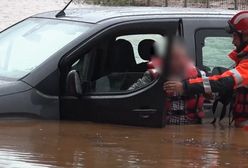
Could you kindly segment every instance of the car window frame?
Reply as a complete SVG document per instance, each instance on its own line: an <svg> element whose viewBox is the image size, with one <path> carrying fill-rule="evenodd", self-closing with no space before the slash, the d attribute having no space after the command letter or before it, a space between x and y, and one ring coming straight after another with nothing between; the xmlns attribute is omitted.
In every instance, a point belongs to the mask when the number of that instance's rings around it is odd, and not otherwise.
<svg viewBox="0 0 248 168"><path fill-rule="evenodd" d="M79 60L79 55L78 51L81 51L81 54L85 54L88 51L96 44L102 39L107 36L115 34L115 36L125 35L125 33L120 34L121 30L126 31L122 29L127 27L132 28L137 31L137 26L138 26L143 29L145 28L141 26L144 25L146 30L145 33L158 33L158 35L161 30L161 33L164 34L168 33L167 37L171 36L171 34L177 35L177 33L175 32L181 31L179 24L180 20L180 18L160 18L156 19L142 19L127 21L120 22L108 27L108 28L104 29L97 34L88 41L77 48L77 50L74 50L71 55L69 54L60 61L60 69L63 69L62 67L66 67L64 68L68 70L68 66L72 65L78 58ZM141 90L148 89L154 85L159 79L152 81L148 86L142 87L138 89L130 91L120 92L108 92L110 93L103 92L99 92L95 93L91 92L84 93L84 96L107 96L105 97L112 96L127 96L131 94L137 94L141 92ZM63 77L65 77L62 73L62 79L60 79L60 84L63 80ZM175 30L170 30L175 27L174 24L178 25L177 26ZM161 24L167 24L165 25L167 26L162 28ZM154 30L157 30L160 29L159 31L154 32ZM154 24L158 24L155 27ZM144 33L142 30L140 33ZM125 30L129 33L130 31ZM62 70L63 73L66 72ZM65 87L60 87L63 88Z"/></svg>

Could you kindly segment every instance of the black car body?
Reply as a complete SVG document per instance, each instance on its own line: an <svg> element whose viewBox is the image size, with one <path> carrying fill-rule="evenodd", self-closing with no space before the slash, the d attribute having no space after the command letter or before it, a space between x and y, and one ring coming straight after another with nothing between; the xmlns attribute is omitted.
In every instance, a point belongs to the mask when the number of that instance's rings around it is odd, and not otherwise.
<svg viewBox="0 0 248 168"><path fill-rule="evenodd" d="M143 126L164 127L166 112L164 108L164 101L165 97L162 89L163 77L142 88L132 91L126 89L141 76L145 70L144 66L149 58L143 51L139 51L139 43L144 40L151 39L155 40L167 39L167 47L172 36L180 36L184 38L191 55L197 66L208 71L215 66L230 66L221 61L213 63L208 57L215 57L225 61L223 50L217 51L219 47L212 49L214 41L221 46L223 41L227 41L223 48L230 51L231 38L224 30L228 19L237 11L205 9L160 8L132 7L88 7L90 8L65 10L66 16L55 18L57 11L44 13L33 16L1 32L0 39L0 50L5 53L0 61L5 62L0 66L3 70L0 74L0 117L36 117L48 119L63 119L82 120ZM134 66L133 70L128 69L130 63ZM211 103L206 105L207 109L211 108ZM203 53L210 49L213 53ZM126 84L124 90L122 83Z"/></svg>

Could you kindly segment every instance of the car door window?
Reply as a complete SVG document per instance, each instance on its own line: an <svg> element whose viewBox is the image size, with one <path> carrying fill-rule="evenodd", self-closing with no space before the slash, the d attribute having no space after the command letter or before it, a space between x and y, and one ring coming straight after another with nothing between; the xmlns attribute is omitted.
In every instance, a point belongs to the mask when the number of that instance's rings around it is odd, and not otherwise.
<svg viewBox="0 0 248 168"><path fill-rule="evenodd" d="M233 49L232 38L230 37L205 37L204 42L205 44L203 48L202 47L203 65L212 69L215 67L222 67L229 68L233 65L233 61L228 57L228 55Z"/></svg>
<svg viewBox="0 0 248 168"><path fill-rule="evenodd" d="M131 34L129 35L118 36L114 38L108 38L112 40L105 40L97 45L73 64L71 69L76 69L78 72L82 82L89 81L90 85L89 93L101 93L108 94L120 92L129 92L139 88L145 87L154 81L150 76L148 80L144 82L140 82L142 78L147 70L147 62L151 60L152 57L158 57L165 49L166 39L163 35L157 34ZM139 81L138 88L136 85L135 89L129 89ZM90 70L84 67L90 66ZM89 76L88 71L92 73ZM85 73L87 69L88 72Z"/></svg>
<svg viewBox="0 0 248 168"><path fill-rule="evenodd" d="M202 29L197 31L195 36L196 42L196 54L197 66L202 69L208 71L206 72L211 72L214 67L218 67L231 68L234 63L228 56L228 55L234 48L233 44L232 43L232 38L230 34L226 33L224 29Z"/></svg>

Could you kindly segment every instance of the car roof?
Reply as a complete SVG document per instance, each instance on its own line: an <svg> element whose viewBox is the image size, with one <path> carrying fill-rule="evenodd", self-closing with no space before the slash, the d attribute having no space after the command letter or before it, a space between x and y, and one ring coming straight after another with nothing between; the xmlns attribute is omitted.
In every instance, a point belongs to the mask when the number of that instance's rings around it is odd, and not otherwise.
<svg viewBox="0 0 248 168"><path fill-rule="evenodd" d="M98 23L100 22L117 18L126 17L131 17L133 18L141 16L153 16L176 17L230 17L236 13L238 12L234 10L213 9L211 8L182 8L160 7L105 7L95 6L91 6L89 7L80 8L72 9L68 9L65 11L66 15L65 17L56 18L55 16L58 11L53 11L39 14L32 16L34 17L53 18L67 20L79 21L91 23Z"/></svg>

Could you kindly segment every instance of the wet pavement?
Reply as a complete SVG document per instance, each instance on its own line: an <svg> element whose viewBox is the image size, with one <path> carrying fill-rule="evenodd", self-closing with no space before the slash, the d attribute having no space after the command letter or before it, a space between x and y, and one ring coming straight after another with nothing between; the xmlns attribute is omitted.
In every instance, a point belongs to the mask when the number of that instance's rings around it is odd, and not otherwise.
<svg viewBox="0 0 248 168"><path fill-rule="evenodd" d="M170 126L160 129L132 127L125 126L100 124L85 122L69 122L63 121L59 122L53 121L21 120L21 121L10 120L12 121L0 121L0 167L98 167L104 168L115 167L128 167L132 168L147 167L159 168L170 167L248 167L248 132L240 128L230 128L226 126L213 126L208 124L191 126Z"/></svg>
<svg viewBox="0 0 248 168"><path fill-rule="evenodd" d="M62 9L69 0L0 0L0 31L13 24L19 21L35 14L53 10L58 10ZM88 5L77 5L71 4L69 8L75 8L84 6L84 7Z"/></svg>

